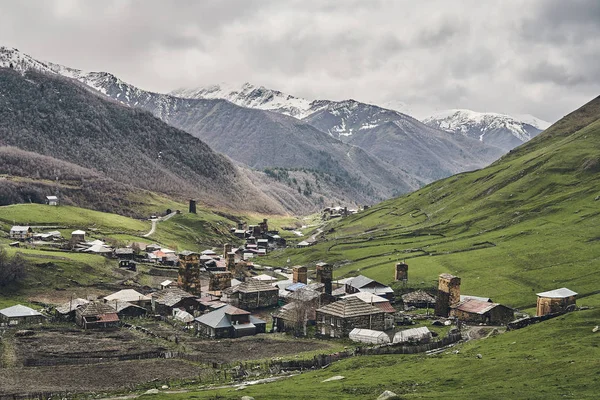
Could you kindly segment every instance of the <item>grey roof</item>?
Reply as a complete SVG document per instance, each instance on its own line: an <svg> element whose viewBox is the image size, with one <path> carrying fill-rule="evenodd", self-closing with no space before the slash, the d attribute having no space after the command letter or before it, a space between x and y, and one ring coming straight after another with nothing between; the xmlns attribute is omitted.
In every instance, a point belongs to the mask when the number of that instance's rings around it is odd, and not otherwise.
<svg viewBox="0 0 600 400"><path fill-rule="evenodd" d="M0 310L0 314L4 315L6 317L10 318L14 318L32 316L44 316L37 311L33 309L19 304L19 305L12 306L4 309Z"/></svg>
<svg viewBox="0 0 600 400"><path fill-rule="evenodd" d="M108 304L103 303L99 302L91 302L83 305L78 309L78 316L80 312L81 316L94 316L108 314L113 314L117 312L113 307Z"/></svg>
<svg viewBox="0 0 600 400"><path fill-rule="evenodd" d="M309 289L305 288L301 288L286 296L286 297L293 300L305 302L314 300L319 298L320 297L320 293L316 291Z"/></svg>
<svg viewBox="0 0 600 400"><path fill-rule="evenodd" d="M46 199L49 200L58 200L58 197L56 196L46 196Z"/></svg>
<svg viewBox="0 0 600 400"><path fill-rule="evenodd" d="M553 290L545 292L539 293L537 293L537 296L541 297L554 298L564 298L573 296L577 295L577 293L567 288L562 288Z"/></svg>
<svg viewBox="0 0 600 400"><path fill-rule="evenodd" d="M179 252L179 255L186 256L192 255L195 254L199 254L197 253L192 251L186 250Z"/></svg>
<svg viewBox="0 0 600 400"><path fill-rule="evenodd" d="M428 293L422 290L418 290L402 295L402 301L405 303L430 303L432 304L436 302L436 299Z"/></svg>
<svg viewBox="0 0 600 400"><path fill-rule="evenodd" d="M29 226L13 226L10 231L13 232L26 232L31 229L30 228Z"/></svg>
<svg viewBox="0 0 600 400"><path fill-rule="evenodd" d="M120 312L125 309L131 307L140 309L146 311L146 309L140 306L124 301L111 301L109 304L115 308L117 312Z"/></svg>
<svg viewBox="0 0 600 400"><path fill-rule="evenodd" d="M359 289L366 285L370 284L370 283L374 282L374 280L362 275L360 275L353 278L353 279L348 282L348 284L355 288Z"/></svg>
<svg viewBox="0 0 600 400"><path fill-rule="evenodd" d="M242 310L230 305L226 305L213 311L196 318L195 319L197 322L215 329L220 328L226 328L232 325L229 318L228 314L234 313L239 310L240 311L244 311Z"/></svg>
<svg viewBox="0 0 600 400"><path fill-rule="evenodd" d="M185 298L192 298L197 297L181 289L175 287L169 288L152 293L152 296L157 303L166 305L170 307L176 304L180 301Z"/></svg>
<svg viewBox="0 0 600 400"><path fill-rule="evenodd" d="M225 289L227 294L239 292L244 293L264 292L271 291L276 291L280 290L276 287L262 281L255 279L249 279L244 282L236 286Z"/></svg>
<svg viewBox="0 0 600 400"><path fill-rule="evenodd" d="M75 310L81 306L89 303L89 301L85 299L79 298L77 298L65 303L60 306L56 307L56 311L61 314L67 314L70 312Z"/></svg>
<svg viewBox="0 0 600 400"><path fill-rule="evenodd" d="M150 297L142 294L133 289L126 289L113 293L108 296L104 297L104 300L111 302L117 300L117 301L128 302L146 301L150 301L151 299Z"/></svg>
<svg viewBox="0 0 600 400"><path fill-rule="evenodd" d="M134 250L131 248L119 248L115 249L115 254L120 255L127 255L134 254Z"/></svg>
<svg viewBox="0 0 600 400"><path fill-rule="evenodd" d="M380 309L364 302L356 297L350 297L327 305L318 309L317 311L327 314L346 318L363 315L380 314L384 312Z"/></svg>
<svg viewBox="0 0 600 400"><path fill-rule="evenodd" d="M471 299L472 300L476 300L484 302L491 302L491 300L490 298L474 296L466 295L460 295L460 302Z"/></svg>

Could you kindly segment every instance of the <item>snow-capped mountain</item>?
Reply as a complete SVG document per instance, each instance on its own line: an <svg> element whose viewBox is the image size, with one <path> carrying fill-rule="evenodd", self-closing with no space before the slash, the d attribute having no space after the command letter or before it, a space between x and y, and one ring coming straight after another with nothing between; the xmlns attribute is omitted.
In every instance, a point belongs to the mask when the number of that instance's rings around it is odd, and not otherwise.
<svg viewBox="0 0 600 400"><path fill-rule="evenodd" d="M536 136L550 125L549 123L529 115L524 115L520 119L507 115L495 113L484 113L463 109L455 109L439 112L423 120L424 123L431 127L449 132L460 134L500 148L506 151L518 146Z"/></svg>

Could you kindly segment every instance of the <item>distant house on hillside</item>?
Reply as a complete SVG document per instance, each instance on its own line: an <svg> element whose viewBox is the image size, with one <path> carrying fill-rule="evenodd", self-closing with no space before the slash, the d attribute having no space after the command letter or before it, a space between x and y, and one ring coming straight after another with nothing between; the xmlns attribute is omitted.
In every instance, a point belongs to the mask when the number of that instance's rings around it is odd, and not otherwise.
<svg viewBox="0 0 600 400"><path fill-rule="evenodd" d="M76 230L71 233L71 241L74 242L85 242L85 236L86 232L82 230Z"/></svg>
<svg viewBox="0 0 600 400"><path fill-rule="evenodd" d="M576 306L576 299L577 293L567 288L562 288L540 293L536 293L538 297L537 302L536 315L541 316L549 314L568 311Z"/></svg>
<svg viewBox="0 0 600 400"><path fill-rule="evenodd" d="M222 300L238 307L248 310L273 306L277 304L278 300L279 290L278 288L260 280L252 279L248 279L248 280L236 286L228 288L222 291L223 295Z"/></svg>
<svg viewBox="0 0 600 400"><path fill-rule="evenodd" d="M111 305L115 302L126 302L137 305L143 307L149 307L151 303L151 297L147 296L132 289L126 289L114 293L108 296L104 297L104 301Z"/></svg>
<svg viewBox="0 0 600 400"><path fill-rule="evenodd" d="M40 323L44 321L46 317L37 311L33 309L19 304L11 307L5 308L0 310L0 325L4 325L9 326L21 324L32 323Z"/></svg>
<svg viewBox="0 0 600 400"><path fill-rule="evenodd" d="M27 239L33 236L33 231L31 227L27 226L12 226L10 232L10 238L13 239L18 239L22 240Z"/></svg>
<svg viewBox="0 0 600 400"><path fill-rule="evenodd" d="M46 196L46 204L52 206L56 206L59 204L59 200L57 196Z"/></svg>
<svg viewBox="0 0 600 400"><path fill-rule="evenodd" d="M385 326L385 313L380 309L364 302L356 297L351 297L327 305L316 310L316 318L317 328L316 333L321 336L338 338L347 337L354 328L377 330L384 330Z"/></svg>
<svg viewBox="0 0 600 400"><path fill-rule="evenodd" d="M467 299L451 306L450 316L456 317L461 321L476 323L497 324L506 324L514 319L514 310L500 304L472 299Z"/></svg>
<svg viewBox="0 0 600 400"><path fill-rule="evenodd" d="M266 329L266 322L253 316L249 312L230 305L225 305L215 310L203 315L195 319L198 333L203 336L214 338L233 338L264 333Z"/></svg>
<svg viewBox="0 0 600 400"><path fill-rule="evenodd" d="M76 309L76 324L85 329L109 329L118 327L119 319L116 309L107 304L100 302L91 302Z"/></svg>
<svg viewBox="0 0 600 400"><path fill-rule="evenodd" d="M394 296L394 290L388 286L362 275L360 275L350 279L345 282L346 289L346 293L351 294L359 292L364 292L373 294L387 298L389 300L393 300Z"/></svg>
<svg viewBox="0 0 600 400"><path fill-rule="evenodd" d="M152 310L157 314L165 316L169 316L173 315L173 309L183 309L192 315L196 309L197 311L200 306L196 296L176 287L172 287L151 294L152 304Z"/></svg>

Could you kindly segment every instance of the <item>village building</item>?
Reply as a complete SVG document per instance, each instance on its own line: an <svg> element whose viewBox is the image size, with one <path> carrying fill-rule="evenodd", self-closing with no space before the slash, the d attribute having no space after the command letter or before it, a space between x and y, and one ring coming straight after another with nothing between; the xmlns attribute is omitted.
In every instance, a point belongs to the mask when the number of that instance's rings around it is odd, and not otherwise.
<svg viewBox="0 0 600 400"><path fill-rule="evenodd" d="M384 330L392 329L394 322L394 317L396 310L391 304L389 300L383 297L366 292L359 292L352 294L343 296L342 299L353 298L351 297L357 298L366 303L376 307L383 311L385 314L385 323Z"/></svg>
<svg viewBox="0 0 600 400"><path fill-rule="evenodd" d="M55 318L61 321L65 321L74 322L75 320L75 313L77 309L83 305L88 304L89 300L84 299L80 298L75 298L55 308Z"/></svg>
<svg viewBox="0 0 600 400"><path fill-rule="evenodd" d="M292 278L293 283L300 283L307 284L308 282L308 271L307 267L303 266L295 266L292 268L293 274L293 280Z"/></svg>
<svg viewBox="0 0 600 400"><path fill-rule="evenodd" d="M345 285L346 293L351 294L355 293L362 292L378 295L386 298L389 300L394 300L394 292L392 288L388 286L362 275L360 275L350 279L346 281Z"/></svg>
<svg viewBox="0 0 600 400"><path fill-rule="evenodd" d="M477 300L479 301L492 303L492 302L491 298L475 296L467 295L460 295L460 297L459 297L461 302L467 300Z"/></svg>
<svg viewBox="0 0 600 400"><path fill-rule="evenodd" d="M10 326L22 324L26 324L41 323L45 321L46 317L39 312L29 307L24 306L19 304L6 308L0 310L0 325L5 326Z"/></svg>
<svg viewBox="0 0 600 400"><path fill-rule="evenodd" d="M116 311L113 307L102 302L92 302L83 305L76 309L76 324L84 329L109 329L118 327L120 321Z"/></svg>
<svg viewBox="0 0 600 400"><path fill-rule="evenodd" d="M71 241L75 243L78 242L85 242L85 238L86 232L82 230L76 230L71 233Z"/></svg>
<svg viewBox="0 0 600 400"><path fill-rule="evenodd" d="M317 282L324 284L324 291L326 295L331 295L333 290L333 266L324 262L320 262L316 264L315 272L316 274Z"/></svg>
<svg viewBox="0 0 600 400"><path fill-rule="evenodd" d="M438 289L435 307L435 315L444 317L448 317L450 314L450 307L460 301L460 286L461 280L460 278L447 273L439 274L438 285Z"/></svg>
<svg viewBox="0 0 600 400"><path fill-rule="evenodd" d="M316 321L317 325L316 334L325 337L333 337L338 338L347 337L352 329L359 328L377 330L384 330L385 326L385 313L381 310L354 297L334 302L316 310Z"/></svg>
<svg viewBox="0 0 600 400"><path fill-rule="evenodd" d="M472 299L467 299L451 306L450 316L455 317L461 321L473 323L480 323L496 325L506 324L514 319L514 311L510 308L500 304Z"/></svg>
<svg viewBox="0 0 600 400"><path fill-rule="evenodd" d="M199 335L216 339L223 338L234 338L264 333L266 329L266 322L261 319L252 316L250 312L243 310L231 305L225 305L213 311L196 318L196 327Z"/></svg>
<svg viewBox="0 0 600 400"><path fill-rule="evenodd" d="M233 275L232 272L224 270L212 270L209 274L209 280L208 291L222 291L232 286Z"/></svg>
<svg viewBox="0 0 600 400"><path fill-rule="evenodd" d="M385 332L381 331L366 329L354 328L349 334L349 339L355 342L370 344L385 344L390 343L390 338Z"/></svg>
<svg viewBox="0 0 600 400"><path fill-rule="evenodd" d="M113 254L113 249L110 247L104 244L93 244L93 245L89 247L86 249L82 250L82 252L92 253L98 255L109 256Z"/></svg>
<svg viewBox="0 0 600 400"><path fill-rule="evenodd" d="M133 260L135 256L134 248L126 247L124 248L118 248L114 250L114 255L118 258L124 260Z"/></svg>
<svg viewBox="0 0 600 400"><path fill-rule="evenodd" d="M436 301L435 297L426 292L422 290L412 292L402 295L402 301L405 309L408 309L412 307L417 308L434 308Z"/></svg>
<svg viewBox="0 0 600 400"><path fill-rule="evenodd" d="M140 293L133 289L124 289L103 298L105 302L111 304L115 302L126 302L145 308L149 308L151 304L151 297L145 295Z"/></svg>
<svg viewBox="0 0 600 400"><path fill-rule="evenodd" d="M537 293L538 298L537 299L536 315L538 316L569 311L576 307L576 299L577 293L567 288L562 288L540 293Z"/></svg>
<svg viewBox="0 0 600 400"><path fill-rule="evenodd" d="M136 304L134 304L124 301L113 301L107 304L111 305L116 310L117 314L120 319L129 318L137 318L145 316L147 313L147 309Z"/></svg>
<svg viewBox="0 0 600 400"><path fill-rule="evenodd" d="M46 196L45 204L52 206L56 206L59 204L59 200L57 196Z"/></svg>
<svg viewBox="0 0 600 400"><path fill-rule="evenodd" d="M231 287L223 290L223 296L221 300L229 303L237 307L247 310L270 307L277 304L279 292L278 288L259 280L253 279L249 279L244 282L234 287Z"/></svg>
<svg viewBox="0 0 600 400"><path fill-rule="evenodd" d="M12 226L9 233L11 239L14 239L23 240L31 238L33 235L33 231L31 227L27 226Z"/></svg>
<svg viewBox="0 0 600 400"><path fill-rule="evenodd" d="M432 337L432 334L427 327L420 327L416 328L408 329L396 332L393 338L393 343L429 343Z"/></svg>
<svg viewBox="0 0 600 400"><path fill-rule="evenodd" d="M196 296L176 287L166 289L152 293L151 297L152 311L157 314L165 316L169 316L173 315L173 309L183 309L191 314L193 314L200 307Z"/></svg>
<svg viewBox="0 0 600 400"><path fill-rule="evenodd" d="M171 280L165 280L159 284L160 289L163 290L169 288L174 287L175 283Z"/></svg>

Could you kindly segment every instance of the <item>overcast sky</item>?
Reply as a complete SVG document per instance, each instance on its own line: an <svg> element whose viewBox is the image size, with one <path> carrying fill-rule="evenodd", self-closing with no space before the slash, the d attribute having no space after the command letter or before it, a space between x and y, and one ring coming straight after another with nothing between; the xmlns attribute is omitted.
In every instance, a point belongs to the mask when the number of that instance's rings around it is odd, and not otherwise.
<svg viewBox="0 0 600 400"><path fill-rule="evenodd" d="M392 102L404 103L417 114L451 108L459 108L517 114L528 113L552 122L600 94L600 0L406 1L292 0L112 1L47 1L0 0L0 45L14 47L36 58L90 71L109 71L128 82L145 89L164 92L180 87L202 86L222 82L249 82L311 99L353 99L381 104Z"/></svg>

